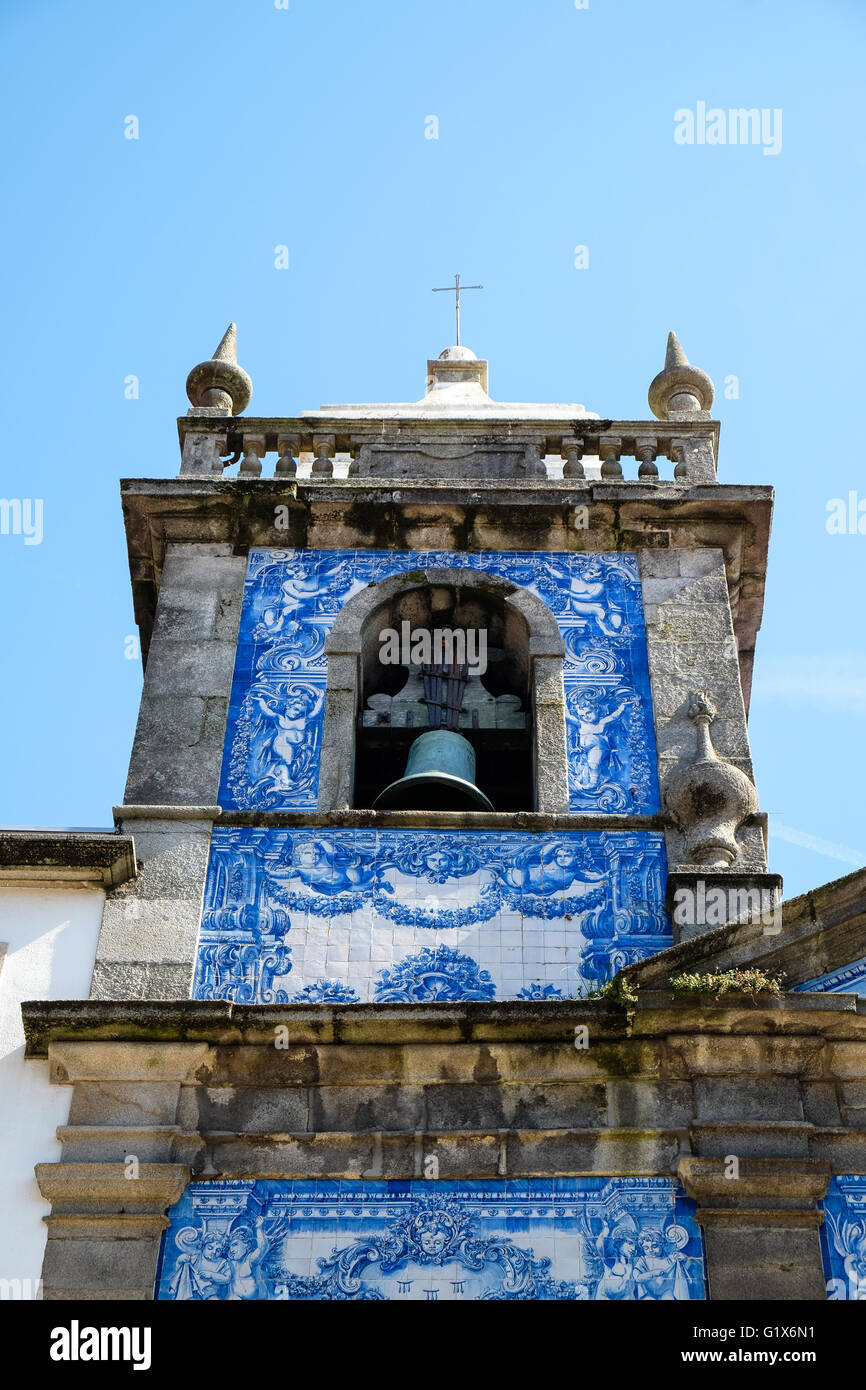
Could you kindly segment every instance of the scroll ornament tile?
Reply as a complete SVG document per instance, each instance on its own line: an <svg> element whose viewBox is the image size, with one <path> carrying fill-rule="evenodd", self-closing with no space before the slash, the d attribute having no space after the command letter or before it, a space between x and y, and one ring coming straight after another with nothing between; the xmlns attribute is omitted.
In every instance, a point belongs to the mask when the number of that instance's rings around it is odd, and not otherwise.
<svg viewBox="0 0 866 1390"><path fill-rule="evenodd" d="M671 926L664 910L665 868L663 836L644 832L567 832L536 835L523 832L256 828L216 828L213 833L193 997L268 1003L426 1002L433 1000L552 999L584 995L624 966L671 945Z"/></svg>
<svg viewBox="0 0 866 1390"><path fill-rule="evenodd" d="M827 974L795 987L793 992L843 993L866 997L866 958L860 958Z"/></svg>
<svg viewBox="0 0 866 1390"><path fill-rule="evenodd" d="M828 1299L835 1301L866 1301L866 1175L841 1175L832 1177L823 1203L824 1217L820 1232Z"/></svg>
<svg viewBox="0 0 866 1390"><path fill-rule="evenodd" d="M626 554L356 551L352 552L253 550L249 558L223 764L220 805L235 809L316 809L327 671L325 640L344 602L369 584L398 573L438 568L491 573L525 588L546 602L557 620L566 650L564 666L570 806L573 811L653 813L659 809L655 748L640 581L635 556Z"/></svg>
<svg viewBox="0 0 866 1390"><path fill-rule="evenodd" d="M513 1182L218 1181L194 1183L170 1212L170 1225L164 1236L156 1287L160 1301L685 1301L705 1298L702 1246L692 1204L670 1178L587 1178Z"/></svg>

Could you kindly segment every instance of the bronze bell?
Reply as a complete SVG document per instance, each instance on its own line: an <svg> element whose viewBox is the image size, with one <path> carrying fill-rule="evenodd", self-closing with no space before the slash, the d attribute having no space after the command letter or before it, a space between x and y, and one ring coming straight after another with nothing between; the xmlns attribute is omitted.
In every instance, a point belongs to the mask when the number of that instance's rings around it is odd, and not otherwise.
<svg viewBox="0 0 866 1390"><path fill-rule="evenodd" d="M373 810L494 810L492 803L474 783L476 762L474 748L461 734L448 730L436 729L420 735L411 745L404 776L384 789L373 802Z"/></svg>

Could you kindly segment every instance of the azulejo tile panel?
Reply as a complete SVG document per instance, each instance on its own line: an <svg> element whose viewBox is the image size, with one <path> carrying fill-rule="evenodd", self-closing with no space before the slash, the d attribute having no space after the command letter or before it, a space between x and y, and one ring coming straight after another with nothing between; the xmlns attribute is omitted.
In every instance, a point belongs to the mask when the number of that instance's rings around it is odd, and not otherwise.
<svg viewBox="0 0 866 1390"><path fill-rule="evenodd" d="M820 1229L820 1234L828 1298L834 1301L866 1301L866 1175L840 1175L832 1178L823 1205L824 1221Z"/></svg>
<svg viewBox="0 0 866 1390"><path fill-rule="evenodd" d="M624 967L672 944L671 926L663 907L666 873L663 835L637 832L570 832L538 834L485 831L299 829L238 827L214 829L197 959L193 997L250 1002L409 1002L580 997Z"/></svg>
<svg viewBox="0 0 866 1390"><path fill-rule="evenodd" d="M566 645L564 669L571 810L577 811L653 813L660 808L641 590L636 556L624 554L448 552L252 550L249 558L222 772L220 804L231 809L315 810L318 790L327 665L323 644L344 602L371 583L401 572L438 568L473 570L505 578L539 596L553 612Z"/></svg>
<svg viewBox="0 0 866 1390"><path fill-rule="evenodd" d="M843 967L796 987L793 992L848 993L866 997L866 958L861 958Z"/></svg>
<svg viewBox="0 0 866 1390"><path fill-rule="evenodd" d="M702 1246L692 1203L673 1180L662 1178L585 1178L499 1182L221 1181L194 1183L170 1212L170 1225L163 1238L156 1297L161 1300L226 1301L553 1301L677 1301L705 1299Z"/></svg>

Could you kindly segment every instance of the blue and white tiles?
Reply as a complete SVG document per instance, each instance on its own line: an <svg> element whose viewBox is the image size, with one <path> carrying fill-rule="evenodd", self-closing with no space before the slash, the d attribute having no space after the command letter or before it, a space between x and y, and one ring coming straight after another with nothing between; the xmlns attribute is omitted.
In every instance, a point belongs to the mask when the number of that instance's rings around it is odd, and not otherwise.
<svg viewBox="0 0 866 1390"><path fill-rule="evenodd" d="M845 993L866 997L866 958L861 958L822 976L795 987L794 992Z"/></svg>
<svg viewBox="0 0 866 1390"><path fill-rule="evenodd" d="M825 1219L820 1231L828 1298L834 1301L866 1301L866 1175L841 1175L832 1178L823 1205Z"/></svg>
<svg viewBox="0 0 866 1390"><path fill-rule="evenodd" d="M397 573L436 568L472 570L505 578L541 597L555 615L566 649L564 669L571 810L577 811L653 813L660 808L641 590L636 558L627 554L252 550L249 559L223 762L220 805L231 809L312 810L317 802L327 665L323 644L343 603L367 585Z"/></svg>
<svg viewBox="0 0 866 1390"><path fill-rule="evenodd" d="M580 997L622 968L672 944L671 926L663 908L666 875L663 835L651 833L603 832L529 833L473 831L215 828L213 835L193 996L241 1002L405 1002Z"/></svg>
<svg viewBox="0 0 866 1390"><path fill-rule="evenodd" d="M194 1183L172 1209L163 1241L156 1295L159 1300L226 1301L680 1301L705 1299L702 1246L692 1204L675 1181L664 1178L585 1178L499 1182L221 1181Z"/></svg>

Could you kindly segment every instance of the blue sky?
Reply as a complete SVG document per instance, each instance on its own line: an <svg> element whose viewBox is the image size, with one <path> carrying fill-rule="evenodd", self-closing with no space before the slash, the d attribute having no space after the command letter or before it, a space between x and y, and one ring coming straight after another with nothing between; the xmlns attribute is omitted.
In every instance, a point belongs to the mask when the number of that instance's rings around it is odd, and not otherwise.
<svg viewBox="0 0 866 1390"><path fill-rule="evenodd" d="M124 658L126 635L134 633L118 478L174 475L178 467L175 417L185 411L184 377L237 319L240 361L253 377L255 414L289 414L327 402L416 399L423 392L425 361L453 339L450 297L429 293L459 272L486 288L464 299L464 341L491 362L491 393L502 400L576 400L604 416L646 417L646 387L661 364L667 330L675 327L690 357L714 377L721 428L720 481L774 484L778 500L750 726L759 792L775 830L770 859L793 894L866 863L863 787L866 650L862 616L866 536L827 534L827 501L866 489L857 407L863 383L864 70L866 9L855 0L618 0L535 0L389 0L292 0L284 11L269 0L148 0L147 5L5 1L0 16L0 100L4 137L2 369L6 414L0 497L44 499L42 544L0 534L3 580L0 823L105 826L122 794L141 684L141 663ZM675 143L675 110L710 107L782 110L782 149ZM274 246L289 246L289 270L274 269ZM589 269L574 269L574 246L589 247ZM126 116L139 117L139 140L124 139ZM139 400L123 396L129 374L140 378ZM726 376L739 378L739 399L724 399ZM428 116L439 118L439 139L424 138Z"/></svg>

